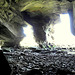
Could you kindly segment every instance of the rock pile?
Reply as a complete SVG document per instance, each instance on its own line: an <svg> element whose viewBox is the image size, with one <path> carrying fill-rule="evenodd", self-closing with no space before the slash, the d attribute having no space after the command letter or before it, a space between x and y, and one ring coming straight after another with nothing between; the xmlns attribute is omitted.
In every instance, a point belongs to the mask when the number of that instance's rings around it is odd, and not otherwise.
<svg viewBox="0 0 75 75"><path fill-rule="evenodd" d="M5 55L8 60L8 61L10 65L13 70L13 75L20 75L24 72L28 71L32 69L39 69L43 74L44 75L62 75L62 73L65 75L66 72L66 75L69 75L67 74L71 75L75 75L72 73L75 73L75 55L70 54L66 54L68 53L63 51L57 50L52 50L54 51L48 50L41 50L33 49L35 50L31 49L26 49L22 50L18 49L18 51L16 48L16 50L9 52L4 52Z"/></svg>

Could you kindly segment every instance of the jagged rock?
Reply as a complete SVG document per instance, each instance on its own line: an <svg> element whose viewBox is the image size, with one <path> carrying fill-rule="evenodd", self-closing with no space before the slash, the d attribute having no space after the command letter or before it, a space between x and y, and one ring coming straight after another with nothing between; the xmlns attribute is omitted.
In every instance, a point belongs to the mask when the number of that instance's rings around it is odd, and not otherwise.
<svg viewBox="0 0 75 75"><path fill-rule="evenodd" d="M33 69L27 72L25 72L21 75L42 75L41 71L37 69Z"/></svg>
<svg viewBox="0 0 75 75"><path fill-rule="evenodd" d="M11 67L10 67L8 62L5 57L2 51L0 49L0 74L4 74L3 75L5 74L10 75L11 73Z"/></svg>
<svg viewBox="0 0 75 75"><path fill-rule="evenodd" d="M23 28L22 27L27 25L26 22L27 22L33 26L34 31L34 35L37 42L39 43L41 42L42 44L45 40L46 42L46 29L48 29L51 24L53 25L58 22L60 12L61 13L67 13L68 11L68 9L72 9L72 7L73 3L69 1L65 0L45 0L47 1L41 0L36 1L38 0L0 0L0 27L1 31L0 29L1 32L0 39L4 39L5 41L8 40L8 42L13 39L14 43L17 37L18 38L17 40L18 44L24 36L23 32ZM9 35L6 34L10 33L9 34ZM6 29L3 29L4 28Z"/></svg>
<svg viewBox="0 0 75 75"><path fill-rule="evenodd" d="M25 73L30 70L35 69L39 69L43 74L44 75L57 75L61 74L59 75L65 74L63 75L67 74L66 75L70 74L71 75L75 75L75 55L73 54L68 54L68 53L64 51L58 50L51 51L51 49L47 50L43 50L39 49L41 50L35 49L36 50L30 49L22 49L24 50L20 49L14 49L14 51L8 52L4 52L4 54L7 58L10 65L13 70L13 74L11 75L19 74L23 75L22 74L24 71ZM67 49L66 50L67 52Z"/></svg>

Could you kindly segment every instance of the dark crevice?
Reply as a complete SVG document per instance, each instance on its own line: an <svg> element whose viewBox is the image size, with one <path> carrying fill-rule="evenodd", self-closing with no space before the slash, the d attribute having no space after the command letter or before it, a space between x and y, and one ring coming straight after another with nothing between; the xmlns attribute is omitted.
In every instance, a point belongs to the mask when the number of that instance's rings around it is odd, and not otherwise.
<svg viewBox="0 0 75 75"><path fill-rule="evenodd" d="M69 9L68 11L70 18L70 26L71 32L75 37L75 30L73 22L73 9Z"/></svg>
<svg viewBox="0 0 75 75"><path fill-rule="evenodd" d="M66 0L70 2L75 1L73 0Z"/></svg>

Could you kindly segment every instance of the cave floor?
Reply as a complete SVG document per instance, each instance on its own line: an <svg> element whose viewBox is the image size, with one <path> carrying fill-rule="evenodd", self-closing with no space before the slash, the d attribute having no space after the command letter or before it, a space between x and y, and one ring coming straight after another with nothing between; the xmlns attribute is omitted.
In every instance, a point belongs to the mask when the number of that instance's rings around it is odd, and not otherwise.
<svg viewBox="0 0 75 75"><path fill-rule="evenodd" d="M32 48L30 49L16 49L10 48L11 51L9 52L10 51L5 52L5 49L3 52L7 59L11 68L12 68L12 72L13 74L11 75L22 75L23 72L33 69L40 69L41 72L42 70L43 75L75 75L75 54L68 54L65 48L65 51L61 50L55 50L57 49L53 50L44 50ZM71 51L72 53L72 50Z"/></svg>

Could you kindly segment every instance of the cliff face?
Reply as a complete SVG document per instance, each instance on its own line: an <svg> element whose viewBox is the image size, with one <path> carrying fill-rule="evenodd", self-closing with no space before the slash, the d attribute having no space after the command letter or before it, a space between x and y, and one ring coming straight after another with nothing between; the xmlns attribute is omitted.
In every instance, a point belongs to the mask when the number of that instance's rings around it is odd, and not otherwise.
<svg viewBox="0 0 75 75"><path fill-rule="evenodd" d="M28 25L26 23L26 22L30 24L31 25L32 25L34 31L34 35L36 40L38 43L46 41L46 33L45 31L50 28L48 27L51 25L57 24L55 23L59 22L60 18L59 20L59 14L62 13L67 13L69 9L72 9L73 4L74 3L69 0L45 0L47 1L43 0L0 0L0 40L4 40L4 42L9 42L14 44L18 44L24 36L23 31L23 27Z"/></svg>

